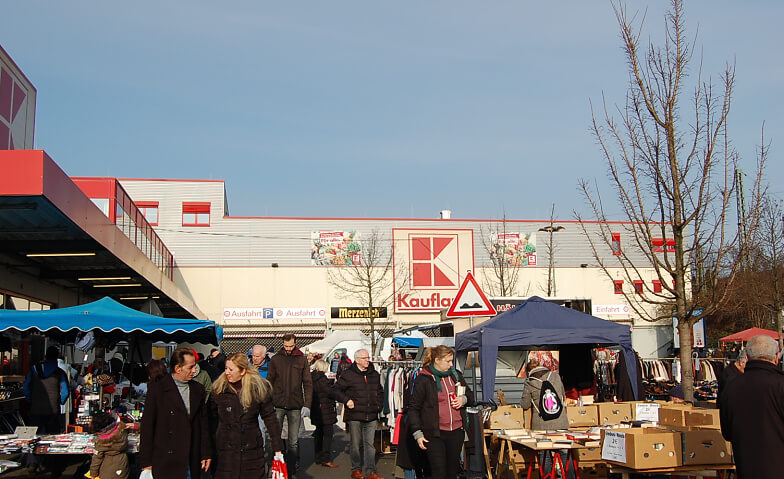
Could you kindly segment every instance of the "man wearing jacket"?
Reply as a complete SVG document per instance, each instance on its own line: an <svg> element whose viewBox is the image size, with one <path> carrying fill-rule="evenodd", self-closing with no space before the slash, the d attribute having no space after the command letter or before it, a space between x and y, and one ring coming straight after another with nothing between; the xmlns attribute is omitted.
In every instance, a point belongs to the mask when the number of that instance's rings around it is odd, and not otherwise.
<svg viewBox="0 0 784 479"><path fill-rule="evenodd" d="M45 354L45 360L33 366L27 376L23 386L24 395L31 404L30 411L30 425L38 426L38 434L56 434L62 432L60 406L66 402L69 396L69 388L67 378L67 373L58 366L59 349L55 346L49 346Z"/></svg>
<svg viewBox="0 0 784 479"><path fill-rule="evenodd" d="M296 336L290 333L283 336L283 349L270 359L267 380L273 385L273 403L275 407L277 417L282 429L284 416L288 422L288 441L286 455L287 471L291 474L296 472L298 457L298 439L302 415L309 416L312 397L312 381L309 367L305 356L296 346Z"/></svg>
<svg viewBox="0 0 784 479"><path fill-rule="evenodd" d="M149 388L141 423L139 454L139 464L144 469L151 469L153 477L171 479L199 478L201 469L206 471L210 467L212 453L205 407L205 392L202 385L194 381L196 359L192 350L181 348L174 351L170 359L171 374L165 376Z"/></svg>
<svg viewBox="0 0 784 479"><path fill-rule="evenodd" d="M738 478L743 479L771 477L780 477L784 468L784 420L784 374L777 366L780 354L776 340L767 336L755 336L747 342L746 351L748 358L744 372L726 386L719 398L721 430L724 438L732 443Z"/></svg>
<svg viewBox="0 0 784 479"><path fill-rule="evenodd" d="M355 360L351 367L343 371L335 385L336 395L339 401L346 405L345 420L350 433L351 443L350 453L352 466L351 478L356 479L384 479L376 473L374 440L378 417L383 405L383 390L380 383L380 376L371 363L369 352L361 348L355 354Z"/></svg>

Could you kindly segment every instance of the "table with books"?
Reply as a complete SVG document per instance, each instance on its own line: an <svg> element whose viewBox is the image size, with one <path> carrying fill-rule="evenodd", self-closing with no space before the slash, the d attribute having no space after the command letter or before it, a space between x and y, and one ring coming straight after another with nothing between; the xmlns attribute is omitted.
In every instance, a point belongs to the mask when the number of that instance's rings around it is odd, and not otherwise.
<svg viewBox="0 0 784 479"><path fill-rule="evenodd" d="M509 429L497 431L496 436L501 442L501 448L499 454L499 465L504 465L504 473L512 472L514 477L518 477L525 467L527 471L527 477L531 477L533 470L538 468L541 479L555 479L557 469L567 471L578 468L578 461L577 450L599 446L599 439L597 435L592 436L586 433L558 431L554 432L534 431L523 429ZM541 474L541 466L538 452L545 451L551 454L554 465L550 473L545 475ZM560 455L553 453L558 450L568 450L566 464L562 463ZM512 445L519 445L525 448L523 452L516 450ZM498 478L502 477L499 467ZM523 454L523 457L515 457L519 454Z"/></svg>

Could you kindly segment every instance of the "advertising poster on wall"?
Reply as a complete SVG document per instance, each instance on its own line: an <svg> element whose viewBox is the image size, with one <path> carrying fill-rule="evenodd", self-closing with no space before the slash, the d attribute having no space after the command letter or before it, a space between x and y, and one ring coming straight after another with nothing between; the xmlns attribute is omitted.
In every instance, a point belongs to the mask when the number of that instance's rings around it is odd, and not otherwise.
<svg viewBox="0 0 784 479"><path fill-rule="evenodd" d="M491 249L490 253L492 258L504 264L511 266L536 266L536 237L535 233L507 233L493 232L491 235Z"/></svg>
<svg viewBox="0 0 784 479"><path fill-rule="evenodd" d="M354 266L361 265L362 247L359 241L359 235L354 231L320 231L311 233L312 244L311 259L311 264L319 266Z"/></svg>

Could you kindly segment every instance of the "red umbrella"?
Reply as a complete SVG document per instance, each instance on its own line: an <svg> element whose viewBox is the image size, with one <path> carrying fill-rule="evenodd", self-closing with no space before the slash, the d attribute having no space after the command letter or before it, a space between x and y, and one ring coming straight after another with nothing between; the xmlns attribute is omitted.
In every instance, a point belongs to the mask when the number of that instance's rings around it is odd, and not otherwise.
<svg viewBox="0 0 784 479"><path fill-rule="evenodd" d="M754 327L754 328L747 329L719 339L720 342L746 342L751 338L755 336L761 335L765 335L778 340L778 334L777 332L766 329Z"/></svg>

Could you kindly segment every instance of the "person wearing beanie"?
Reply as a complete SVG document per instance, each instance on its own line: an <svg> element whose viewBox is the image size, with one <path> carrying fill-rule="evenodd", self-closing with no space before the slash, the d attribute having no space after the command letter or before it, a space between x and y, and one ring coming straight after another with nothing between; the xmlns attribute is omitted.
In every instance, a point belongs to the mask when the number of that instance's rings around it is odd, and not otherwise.
<svg viewBox="0 0 784 479"><path fill-rule="evenodd" d="M95 434L94 445L94 450L89 471L84 476L89 479L111 478L124 479L128 478L128 465L129 461L127 451L128 446L127 433L124 423L110 413L100 412L93 416L92 428Z"/></svg>

